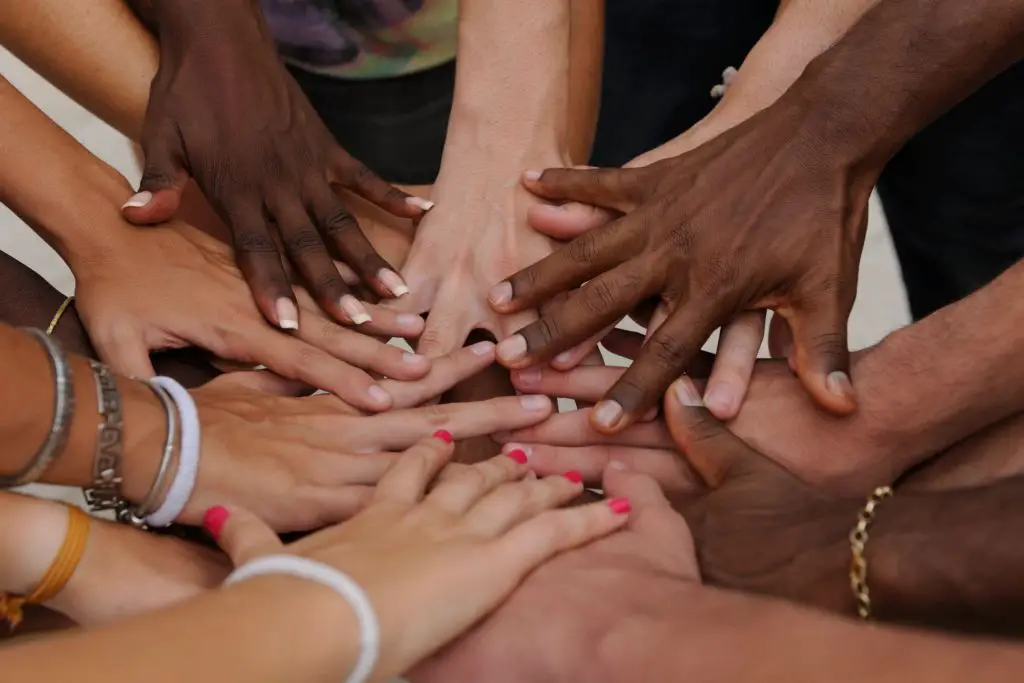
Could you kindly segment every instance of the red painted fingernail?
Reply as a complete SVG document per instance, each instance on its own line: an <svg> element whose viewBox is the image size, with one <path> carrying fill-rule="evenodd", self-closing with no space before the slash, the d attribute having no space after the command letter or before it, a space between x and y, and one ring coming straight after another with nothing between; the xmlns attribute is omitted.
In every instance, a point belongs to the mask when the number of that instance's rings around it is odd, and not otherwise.
<svg viewBox="0 0 1024 683"><path fill-rule="evenodd" d="M520 449L515 449L508 451L505 455L520 464L526 464L528 460L527 455L524 450Z"/></svg>
<svg viewBox="0 0 1024 683"><path fill-rule="evenodd" d="M582 476L580 472L576 471L570 471L563 474L564 477L570 481L577 484L582 483Z"/></svg>
<svg viewBox="0 0 1024 683"><path fill-rule="evenodd" d="M433 433L433 437L438 439L448 444L453 444L453 438L451 433L446 430L439 430Z"/></svg>
<svg viewBox="0 0 1024 683"><path fill-rule="evenodd" d="M210 536L217 541L230 514L228 510L221 506L215 506L208 509L204 515L202 522L202 526Z"/></svg>
<svg viewBox="0 0 1024 683"><path fill-rule="evenodd" d="M628 514L632 508L631 504L628 498L617 498L608 501L608 504L614 513L621 515Z"/></svg>

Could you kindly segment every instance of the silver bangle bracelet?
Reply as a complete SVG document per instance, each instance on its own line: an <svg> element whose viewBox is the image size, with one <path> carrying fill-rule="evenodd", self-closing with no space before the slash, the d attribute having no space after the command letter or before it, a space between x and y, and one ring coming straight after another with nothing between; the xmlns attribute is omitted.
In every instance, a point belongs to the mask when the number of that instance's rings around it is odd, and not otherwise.
<svg viewBox="0 0 1024 683"><path fill-rule="evenodd" d="M118 521L140 529L148 528L145 519L156 507L174 456L178 432L178 420L177 407L167 392L161 387L151 382L145 384L151 389L160 401L165 411L167 427L164 447L161 461L153 482L144 500L136 506L123 505L118 511L117 517Z"/></svg>
<svg viewBox="0 0 1024 683"><path fill-rule="evenodd" d="M91 359L90 366L96 386L98 411L101 419L98 429L98 437L93 464L93 482L91 487L82 490L88 507L93 511L115 510L122 506L123 500L121 496L122 474L124 455L124 443L123 436L124 426L122 402L115 377L104 364Z"/></svg>
<svg viewBox="0 0 1024 683"><path fill-rule="evenodd" d="M24 332L37 341L43 346L48 356L55 380L54 417L45 442L32 459L20 472L9 476L0 476L0 490L29 484L37 481L53 462L66 448L69 437L69 429L75 405L72 376L69 363L60 345L40 330L32 328L23 328Z"/></svg>

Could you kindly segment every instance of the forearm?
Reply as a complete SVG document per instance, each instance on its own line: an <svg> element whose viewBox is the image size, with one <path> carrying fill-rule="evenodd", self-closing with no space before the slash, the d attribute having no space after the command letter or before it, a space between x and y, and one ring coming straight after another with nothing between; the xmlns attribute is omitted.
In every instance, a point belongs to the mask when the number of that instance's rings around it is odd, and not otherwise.
<svg viewBox="0 0 1024 683"><path fill-rule="evenodd" d="M434 194L443 193L452 179L474 178L487 183L514 186L524 169L564 163L569 157L568 119L570 31L571 19L570 0L524 0L514 3L489 0L462 0L459 4L459 63L452 111L441 169ZM453 187L451 191L464 193L467 189Z"/></svg>
<svg viewBox="0 0 1024 683"><path fill-rule="evenodd" d="M602 675L594 679L613 683L631 683L636 680L756 680L795 683L829 680L838 683L872 680L878 683L917 680L935 683L961 681L1003 681L1013 677L1024 665L1021 649L1002 644L960 641L950 638L885 627L870 627L779 601L692 585L679 587L675 595L663 595L665 611L660 617L639 622L625 619L623 632L611 634L601 662ZM679 634L694 634L697 621L700 634L685 638Z"/></svg>
<svg viewBox="0 0 1024 683"><path fill-rule="evenodd" d="M0 591L16 595L27 595L37 585L61 545L67 517L66 508L58 503L0 490Z"/></svg>
<svg viewBox="0 0 1024 683"><path fill-rule="evenodd" d="M1024 369L1019 362L1024 330L1018 322L1024 314L1024 262L1020 262L982 289L919 322L894 332L856 364L852 375L860 397L860 407L853 419L861 422L873 448L882 455L880 480L892 479L929 456L942 451L963 438L1024 409Z"/></svg>
<svg viewBox="0 0 1024 683"><path fill-rule="evenodd" d="M9 83L0 76L0 108L3 112L0 122L0 199L44 237L74 269L79 259L100 259L120 237L112 226L122 225L118 208L132 193L126 180L111 167L93 155L47 117Z"/></svg>
<svg viewBox="0 0 1024 683"><path fill-rule="evenodd" d="M11 645L0 652L0 666L11 679L32 683L65 680L100 683L109 679L111 662L116 662L118 675L128 680L144 680L153 683L186 681L226 683L268 683L286 680L301 683L342 679L355 661L358 633L353 614L341 599L326 588L312 582L281 576L251 580L195 599L175 607L117 623L105 628L71 633L21 645ZM298 623L307 624L308 628L289 628Z"/></svg>
<svg viewBox="0 0 1024 683"><path fill-rule="evenodd" d="M1016 0L982 0L966 3L955 0L888 0L873 7L847 32L843 39L812 62L784 99L811 112L809 125L824 149L856 168L873 169L876 173L907 139L1001 71L1024 56L1024 5Z"/></svg>
<svg viewBox="0 0 1024 683"><path fill-rule="evenodd" d="M568 112L569 159L575 164L586 164L590 158L600 106L604 44L605 0L571 0L570 48Z"/></svg>
<svg viewBox="0 0 1024 683"><path fill-rule="evenodd" d="M69 0L39 0L19 6L18 11L0 12L0 43L61 90L131 139L138 140L148 100L150 85L159 63L156 43L122 0L96 0L86 3Z"/></svg>

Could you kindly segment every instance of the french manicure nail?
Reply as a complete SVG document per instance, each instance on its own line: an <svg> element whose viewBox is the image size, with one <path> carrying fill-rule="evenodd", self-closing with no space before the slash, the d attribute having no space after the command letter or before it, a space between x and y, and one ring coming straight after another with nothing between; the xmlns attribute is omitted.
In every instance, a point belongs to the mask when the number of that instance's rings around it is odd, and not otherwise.
<svg viewBox="0 0 1024 683"><path fill-rule="evenodd" d="M615 401L605 400L597 404L593 411L593 419L595 423L605 428L612 428L621 418L623 414L623 410L620 404Z"/></svg>
<svg viewBox="0 0 1024 683"><path fill-rule="evenodd" d="M122 208L140 208L146 206L153 199L153 194L148 191L142 191L133 195L123 204Z"/></svg>
<svg viewBox="0 0 1024 683"><path fill-rule="evenodd" d="M494 342L486 341L481 341L470 346L471 351L478 356L486 356L493 353L495 346Z"/></svg>
<svg viewBox="0 0 1024 683"><path fill-rule="evenodd" d="M827 376L826 381L826 386L830 393L841 397L846 398L852 394L853 390L851 382L846 373L839 371L834 371Z"/></svg>
<svg viewBox="0 0 1024 683"><path fill-rule="evenodd" d="M524 395L519 397L520 404L525 409L529 411L536 411L548 409L551 405L551 401L547 396L539 395Z"/></svg>
<svg viewBox="0 0 1024 683"><path fill-rule="evenodd" d="M500 305L511 301L513 294L513 289L511 283L507 281L503 281L492 287L488 295L489 301L495 305Z"/></svg>
<svg viewBox="0 0 1024 683"><path fill-rule="evenodd" d="M515 362L525 357L527 352L527 344L525 339L521 334L516 334L500 342L497 346L497 353L499 358L506 362Z"/></svg>
<svg viewBox="0 0 1024 683"><path fill-rule="evenodd" d="M703 407L703 401L700 395L696 390L689 378L684 377L679 379L675 382L674 389L677 398L682 405L692 407Z"/></svg>
<svg viewBox="0 0 1024 683"><path fill-rule="evenodd" d="M433 437L442 441L448 444L453 444L453 437L451 433L446 430L438 430L433 433Z"/></svg>
<svg viewBox="0 0 1024 683"><path fill-rule="evenodd" d="M275 304L275 311L278 321L278 326L284 330L297 330L299 326L298 321L298 311L294 302L290 299L282 297L278 299Z"/></svg>
<svg viewBox="0 0 1024 683"><path fill-rule="evenodd" d="M215 506L208 509L204 515L202 521L202 526L210 536L216 540L218 540L225 524L230 514L228 510L222 506Z"/></svg>
<svg viewBox="0 0 1024 683"><path fill-rule="evenodd" d="M571 482L577 484L582 483L582 477L581 472L575 471L564 472L563 476Z"/></svg>
<svg viewBox="0 0 1024 683"><path fill-rule="evenodd" d="M405 202L410 205L419 208L423 211L426 212L430 210L435 206L434 202L415 196L406 197Z"/></svg>
<svg viewBox="0 0 1024 683"><path fill-rule="evenodd" d="M526 170L523 175L526 180L534 181L539 180L542 174L538 171L532 170Z"/></svg>
<svg viewBox="0 0 1024 683"><path fill-rule="evenodd" d="M381 269L378 273L378 278L381 282L392 294L396 298L401 297L409 293L409 288L398 274L388 269Z"/></svg>
<svg viewBox="0 0 1024 683"><path fill-rule="evenodd" d="M525 464L529 461L527 455L522 449L516 449L508 451L504 454L511 459L520 464Z"/></svg>
<svg viewBox="0 0 1024 683"><path fill-rule="evenodd" d="M539 384L542 378L542 372L541 368L534 366L516 372L517 383L525 387L535 386Z"/></svg>
<svg viewBox="0 0 1024 683"><path fill-rule="evenodd" d="M628 498L616 498L611 500L607 501L608 505L615 514L622 515L628 514L633 509Z"/></svg>
<svg viewBox="0 0 1024 683"><path fill-rule="evenodd" d="M351 295L343 295L340 300L340 306L345 313L350 319L354 325L360 325L365 323L371 321L371 317L361 302Z"/></svg>
<svg viewBox="0 0 1024 683"><path fill-rule="evenodd" d="M391 397L383 388L377 385L371 385L367 391L367 393L373 402L381 405L390 403Z"/></svg>

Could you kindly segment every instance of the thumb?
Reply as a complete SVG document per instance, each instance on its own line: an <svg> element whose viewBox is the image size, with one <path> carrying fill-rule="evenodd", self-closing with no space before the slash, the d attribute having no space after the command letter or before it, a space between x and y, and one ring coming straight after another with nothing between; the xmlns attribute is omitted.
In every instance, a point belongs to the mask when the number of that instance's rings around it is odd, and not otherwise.
<svg viewBox="0 0 1024 683"><path fill-rule="evenodd" d="M762 469L768 465L766 459L733 434L705 408L699 394L690 378L682 377L671 386L665 397L665 418L671 436L689 462L711 488L718 488L728 477L743 476Z"/></svg>
<svg viewBox="0 0 1024 683"><path fill-rule="evenodd" d="M856 410L857 400L850 378L850 357L847 338L847 324L849 308L844 311L839 303L819 301L803 310L787 315L786 319L792 332L796 372L801 381L816 402L828 411L840 415L848 415Z"/></svg>
<svg viewBox="0 0 1024 683"><path fill-rule="evenodd" d="M114 372L123 376L139 378L151 378L156 374L150 358L149 350L141 332L129 326L118 324L112 326L105 332L93 335L93 345L100 360L109 365Z"/></svg>
<svg viewBox="0 0 1024 683"><path fill-rule="evenodd" d="M145 136L142 143L145 166L139 189L122 207L122 214L127 221L139 225L147 225L165 222L174 217L180 206L182 194L190 176L185 164L185 157L180 138L176 131L155 137Z"/></svg>
<svg viewBox="0 0 1024 683"><path fill-rule="evenodd" d="M528 209L527 216L528 223L536 231L551 238L563 241L569 241L584 233L601 226L615 219L619 213L606 209L581 203L572 202L564 204L540 204L532 206Z"/></svg>
<svg viewBox="0 0 1024 683"><path fill-rule="evenodd" d="M648 169L619 169L615 168L593 169L550 168L540 173L528 170L523 177L524 186L538 196L552 200L569 200L616 210L625 213L635 209L642 198L644 184L643 179L647 177Z"/></svg>
<svg viewBox="0 0 1024 683"><path fill-rule="evenodd" d="M202 525L208 534L217 541L218 545L230 558L236 568L260 556L280 552L284 546L274 531L255 515L248 511L237 507L215 506L208 509L203 517Z"/></svg>

